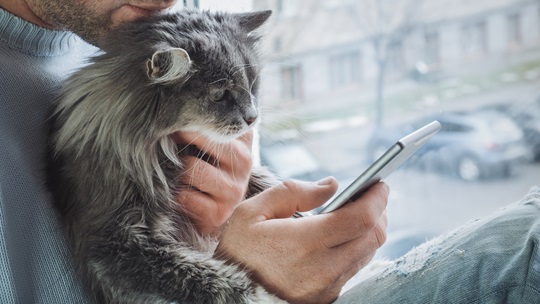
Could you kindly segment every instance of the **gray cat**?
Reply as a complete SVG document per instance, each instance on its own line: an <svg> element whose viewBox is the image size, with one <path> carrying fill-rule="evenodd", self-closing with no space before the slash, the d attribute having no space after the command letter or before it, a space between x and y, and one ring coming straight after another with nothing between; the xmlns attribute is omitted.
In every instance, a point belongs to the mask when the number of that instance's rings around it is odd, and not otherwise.
<svg viewBox="0 0 540 304"><path fill-rule="evenodd" d="M181 189L176 178L182 171L182 164L177 155L181 149L171 138L172 133L182 130L201 131L215 140L223 142L235 138L252 126L258 114L259 61L255 47L260 37L253 32L270 17L271 11L238 14L182 11L128 24L110 34L103 45L103 53L92 59L88 65L68 78L52 117L49 163L49 182L55 203L61 213L73 248L76 265L96 303L259 303L280 301L249 278L249 274L238 266L228 264L211 256L215 247L198 234L186 215L179 211L174 198ZM252 196L271 185L275 180L262 169L253 168L247 197Z"/></svg>

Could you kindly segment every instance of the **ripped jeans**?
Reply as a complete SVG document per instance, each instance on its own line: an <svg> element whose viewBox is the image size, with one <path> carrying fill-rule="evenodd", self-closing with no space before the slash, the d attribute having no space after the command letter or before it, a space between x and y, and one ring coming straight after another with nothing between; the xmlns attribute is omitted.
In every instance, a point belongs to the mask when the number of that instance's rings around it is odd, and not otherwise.
<svg viewBox="0 0 540 304"><path fill-rule="evenodd" d="M335 304L358 303L430 303L517 303L521 304L540 303L540 188L535 187L520 201L496 212L491 216L472 222L446 235L432 240L414 249L399 259L392 261L352 287L336 300Z"/></svg>

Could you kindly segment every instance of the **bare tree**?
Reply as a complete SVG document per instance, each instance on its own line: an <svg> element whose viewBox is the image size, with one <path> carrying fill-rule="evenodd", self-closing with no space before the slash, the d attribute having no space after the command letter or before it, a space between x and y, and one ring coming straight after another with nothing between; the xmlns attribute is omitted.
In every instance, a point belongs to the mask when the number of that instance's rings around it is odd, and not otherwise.
<svg viewBox="0 0 540 304"><path fill-rule="evenodd" d="M423 0L363 0L359 1L350 1L351 10L349 11L358 22L359 26L369 35L374 49L377 69L375 109L376 109L376 118L375 120L377 128L383 124L385 83L390 49L392 45L399 43L410 30L413 25L414 19L422 4Z"/></svg>

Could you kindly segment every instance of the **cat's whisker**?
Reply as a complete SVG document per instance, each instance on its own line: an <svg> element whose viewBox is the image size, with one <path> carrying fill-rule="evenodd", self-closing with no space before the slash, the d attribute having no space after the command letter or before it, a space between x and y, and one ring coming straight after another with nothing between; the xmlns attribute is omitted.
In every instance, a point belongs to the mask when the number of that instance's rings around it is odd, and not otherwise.
<svg viewBox="0 0 540 304"><path fill-rule="evenodd" d="M237 87L243 90L249 94L252 95L251 90L249 90L246 88L242 86L239 86Z"/></svg>
<svg viewBox="0 0 540 304"><path fill-rule="evenodd" d="M229 74L231 74L231 76L234 76L235 74L244 70L247 68L251 67L255 67L258 65L252 64L241 64L234 66L229 70ZM239 69L233 73L232 71L237 68Z"/></svg>
<svg viewBox="0 0 540 304"><path fill-rule="evenodd" d="M222 78L220 79L219 79L209 83L211 85L215 84L219 82L225 81L229 80L226 78Z"/></svg>
<svg viewBox="0 0 540 304"><path fill-rule="evenodd" d="M182 153L183 152L191 146L192 146L194 142L202 136L203 135L199 134L189 142L185 144L182 144L183 147L176 152L177 157L180 153ZM177 144L177 148L179 146L181 146Z"/></svg>
<svg viewBox="0 0 540 304"><path fill-rule="evenodd" d="M257 74L253 80L251 81L250 88L249 87L250 92L252 91L253 87L259 78L260 77L260 73L257 73Z"/></svg>

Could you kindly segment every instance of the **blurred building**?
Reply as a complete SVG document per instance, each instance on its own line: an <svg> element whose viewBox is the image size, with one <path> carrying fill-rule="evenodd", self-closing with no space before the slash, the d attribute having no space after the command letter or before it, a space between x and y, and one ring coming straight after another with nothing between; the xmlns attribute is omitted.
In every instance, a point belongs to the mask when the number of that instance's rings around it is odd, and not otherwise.
<svg viewBox="0 0 540 304"><path fill-rule="evenodd" d="M401 0L397 1L381 0L253 0L253 10L273 9L274 14L266 27L263 42L263 52L266 59L262 95L267 106L292 109L310 105L319 105L357 102L359 95L375 94L378 81L382 79L390 86L404 82L417 83L425 81L436 81L448 75L467 74L518 65L529 60L540 61L540 0Z"/></svg>

